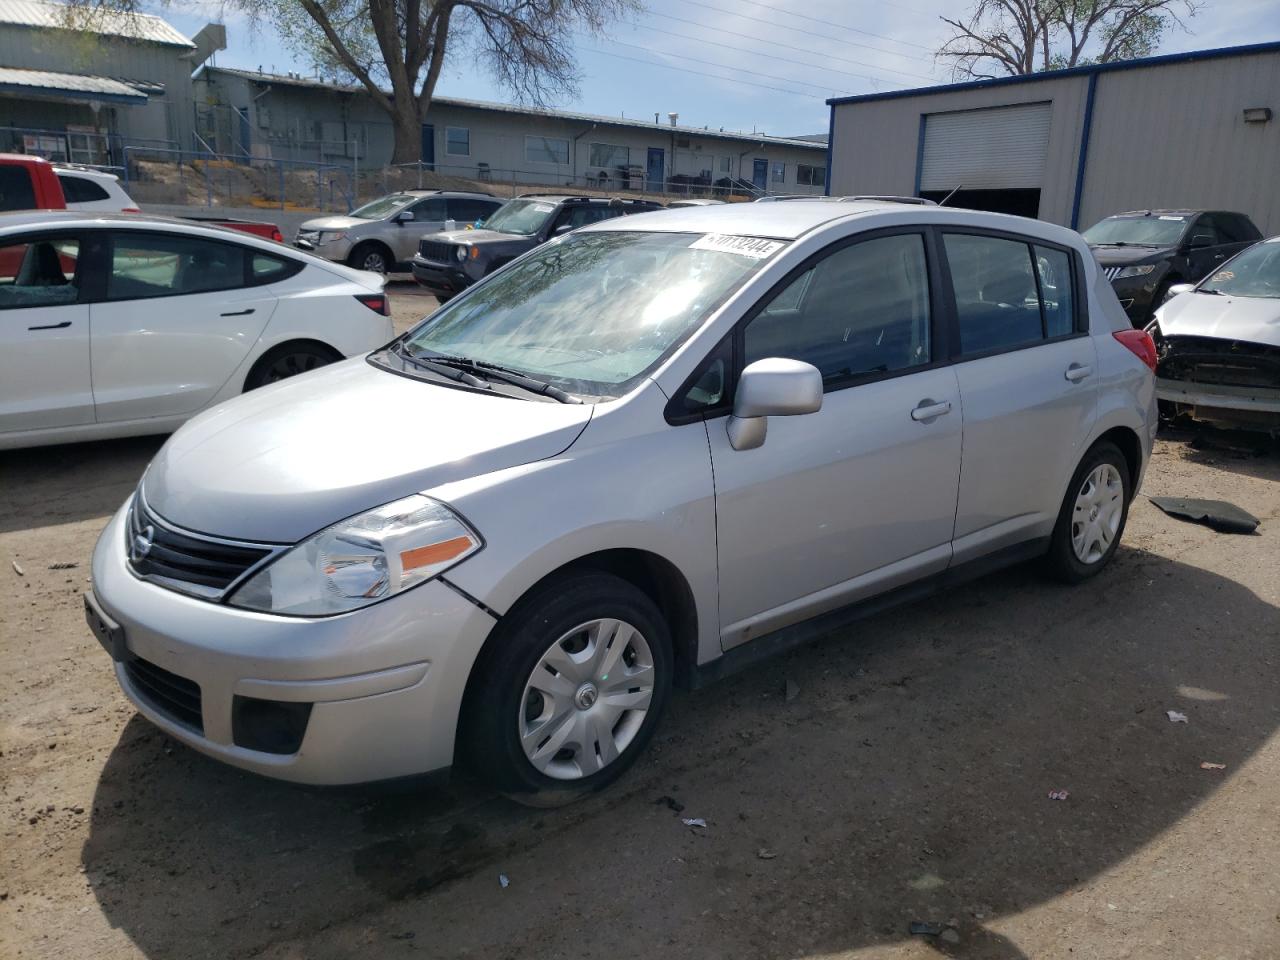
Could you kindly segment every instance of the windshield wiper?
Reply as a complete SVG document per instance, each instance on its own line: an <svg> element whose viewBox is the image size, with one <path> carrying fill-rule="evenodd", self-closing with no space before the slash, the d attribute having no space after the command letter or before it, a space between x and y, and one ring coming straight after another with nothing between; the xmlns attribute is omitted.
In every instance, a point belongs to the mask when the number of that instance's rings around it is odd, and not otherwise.
<svg viewBox="0 0 1280 960"><path fill-rule="evenodd" d="M501 365L459 356L438 355L428 359L433 363L452 367L485 377L518 386L531 392L549 397L561 403L580 404L581 400L551 383Z"/></svg>
<svg viewBox="0 0 1280 960"><path fill-rule="evenodd" d="M393 352L416 367L428 370L450 380L463 383L474 388L483 389L491 389L490 385L483 380L471 373L441 362L426 358L419 357L411 353L405 346L403 341L397 341L392 346Z"/></svg>

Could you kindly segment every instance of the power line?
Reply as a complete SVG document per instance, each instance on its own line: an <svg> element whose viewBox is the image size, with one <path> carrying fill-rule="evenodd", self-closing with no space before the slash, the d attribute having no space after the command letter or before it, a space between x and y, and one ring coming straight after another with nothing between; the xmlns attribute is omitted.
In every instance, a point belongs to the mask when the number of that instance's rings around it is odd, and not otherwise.
<svg viewBox="0 0 1280 960"><path fill-rule="evenodd" d="M933 53L933 48L888 36L848 26L837 22L814 17L788 10L783 10L757 0L738 0L743 3L784 14L788 16L807 21L885 40L907 46L915 47ZM921 11L911 11L923 16Z"/></svg>
<svg viewBox="0 0 1280 960"><path fill-rule="evenodd" d="M725 15L734 16L763 24L775 28L785 29L798 33L828 41L832 39L829 34L812 31L745 14L722 8L697 0L682 0L687 4L702 7ZM915 55L889 50L876 46L846 40L840 42L850 45L871 49L888 55L900 57L906 59L921 59L920 55ZM926 46L920 49L929 50Z"/></svg>
<svg viewBox="0 0 1280 960"><path fill-rule="evenodd" d="M720 33L803 53L813 54L812 50L770 39L737 32L664 13L653 12L652 15L707 30L711 30ZM822 56L827 59L884 72L899 74L909 78L934 83L934 78L886 67L879 65L833 55L823 52Z"/></svg>
<svg viewBox="0 0 1280 960"><path fill-rule="evenodd" d="M761 57L804 67L838 74L844 76L875 82L897 83L887 78L866 74L861 74L844 71L818 64L809 63L766 53L703 38L696 38L697 43L716 46L742 53L746 53L756 57ZM687 35L661 29L644 24L636 24L641 28L679 39L690 39Z"/></svg>
<svg viewBox="0 0 1280 960"><path fill-rule="evenodd" d="M729 70L739 70L735 65L707 61L681 54L653 51L646 47L610 39L609 43L643 51L659 57L668 57ZM837 90L823 84L816 84L792 78L765 74L752 71L751 75L760 78L811 87L831 93L832 92L847 94L851 91Z"/></svg>
<svg viewBox="0 0 1280 960"><path fill-rule="evenodd" d="M811 101L815 99L815 95L808 92L791 90L770 85L757 83L735 77L728 77L682 67L635 58L609 51L604 51L586 47L585 50L610 58L626 60L650 66L663 68L724 81L736 84L757 87L771 91L785 93L804 98Z"/></svg>

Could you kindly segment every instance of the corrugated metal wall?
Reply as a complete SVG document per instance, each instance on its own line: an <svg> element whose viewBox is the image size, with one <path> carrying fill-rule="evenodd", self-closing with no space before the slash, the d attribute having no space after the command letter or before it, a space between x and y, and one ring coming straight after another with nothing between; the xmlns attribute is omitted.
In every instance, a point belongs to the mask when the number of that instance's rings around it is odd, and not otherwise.
<svg viewBox="0 0 1280 960"><path fill-rule="evenodd" d="M1247 213L1266 235L1280 234L1280 53L1259 54L1105 73L1099 76L1080 221L1081 229L1117 211L1155 207L1219 208ZM1242 111L1248 107L1270 107L1276 116L1265 124L1245 124Z"/></svg>

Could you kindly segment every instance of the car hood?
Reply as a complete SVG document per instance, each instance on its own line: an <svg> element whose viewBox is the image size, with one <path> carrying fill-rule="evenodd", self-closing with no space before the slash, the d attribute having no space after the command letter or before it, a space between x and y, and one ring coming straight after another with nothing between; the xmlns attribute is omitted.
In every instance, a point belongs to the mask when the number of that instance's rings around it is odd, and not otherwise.
<svg viewBox="0 0 1280 960"><path fill-rule="evenodd" d="M524 236L483 229L461 230L437 234L432 239L441 239L451 243L483 244L487 246L497 244L508 244L520 247L531 247L537 244L537 236Z"/></svg>
<svg viewBox="0 0 1280 960"><path fill-rule="evenodd" d="M1172 247L1157 248L1149 247L1126 247L1092 246L1091 248L1098 262L1103 266L1119 266L1164 259L1172 255L1176 250Z"/></svg>
<svg viewBox="0 0 1280 960"><path fill-rule="evenodd" d="M329 231L344 230L371 223L376 221L368 220L346 216L331 216L309 220L301 224L299 229L305 231Z"/></svg>
<svg viewBox="0 0 1280 960"><path fill-rule="evenodd" d="M335 522L381 504L452 481L552 457L571 445L590 419L594 407L531 401L465 391L399 375L357 358L247 393L191 420L169 439L146 471L142 486L147 505L171 524L197 532L250 541L294 543Z"/></svg>
<svg viewBox="0 0 1280 960"><path fill-rule="evenodd" d="M1280 299L1185 293L1172 298L1160 308L1156 315L1162 335L1212 337L1230 340L1240 340L1280 347Z"/></svg>

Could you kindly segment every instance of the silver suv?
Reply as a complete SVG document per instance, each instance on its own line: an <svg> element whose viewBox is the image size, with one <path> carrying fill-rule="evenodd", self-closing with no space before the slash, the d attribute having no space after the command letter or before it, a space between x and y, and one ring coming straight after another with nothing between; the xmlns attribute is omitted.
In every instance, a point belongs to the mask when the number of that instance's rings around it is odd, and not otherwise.
<svg viewBox="0 0 1280 960"><path fill-rule="evenodd" d="M488 217L502 205L502 201L488 194L422 190L411 190L382 197L356 209L347 215L323 217L306 221L298 230L294 245L340 263L382 274L397 270L407 270L422 238L445 230L462 229Z"/></svg>
<svg viewBox="0 0 1280 960"><path fill-rule="evenodd" d="M332 784L404 776L466 763L513 797L541 805L567 801L611 782L642 752L675 685L695 687L894 602L914 598L1006 563L1038 557L1057 578L1076 583L1099 573L1115 553L1150 454L1157 423L1151 337L1132 327L1080 235L1040 221L930 206L796 201L692 208L613 219L549 241L469 289L384 349L255 391L192 420L166 443L96 545L86 614L137 709L174 737L225 762L286 780Z"/></svg>

